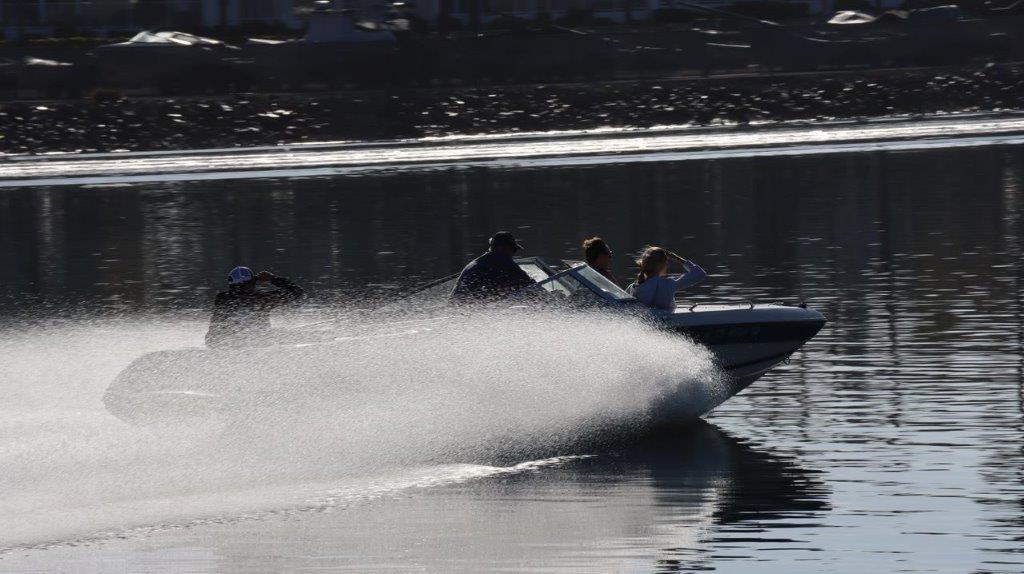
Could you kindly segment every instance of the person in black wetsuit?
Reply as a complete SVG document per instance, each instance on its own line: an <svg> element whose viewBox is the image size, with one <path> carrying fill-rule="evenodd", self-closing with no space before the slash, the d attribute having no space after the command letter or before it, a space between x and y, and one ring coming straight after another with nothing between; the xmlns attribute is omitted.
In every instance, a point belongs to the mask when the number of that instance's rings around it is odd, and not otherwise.
<svg viewBox="0 0 1024 574"><path fill-rule="evenodd" d="M510 232L501 231L489 239L489 251L470 262L462 271L450 296L450 301L458 303L495 301L517 290L535 283L533 279L514 262L514 255L523 247Z"/></svg>
<svg viewBox="0 0 1024 574"><path fill-rule="evenodd" d="M297 300L303 296L303 289L285 277L278 277L266 270L254 275L251 269L244 267L235 267L228 275L229 290L217 293L209 329L206 335L206 344L211 347L224 346L252 346L265 344L270 333L270 312L273 308Z"/></svg>

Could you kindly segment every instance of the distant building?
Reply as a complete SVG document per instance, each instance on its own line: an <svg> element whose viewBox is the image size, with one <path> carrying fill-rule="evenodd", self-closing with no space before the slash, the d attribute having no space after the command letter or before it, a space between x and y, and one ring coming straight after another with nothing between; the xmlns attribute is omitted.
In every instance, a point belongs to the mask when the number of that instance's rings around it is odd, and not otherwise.
<svg viewBox="0 0 1024 574"><path fill-rule="evenodd" d="M685 6L672 0L332 0L323 3L311 0L0 0L0 36L11 40L27 36L78 35L86 36L129 35L145 29L163 30L235 27L254 24L282 25L295 29L303 27L309 13L319 10L351 10L357 18L376 20L394 13L392 6L402 5L430 24L437 24L447 17L469 25L477 15L482 25L505 16L533 22L542 19L556 20L574 12L585 12L613 22L642 21L650 18L659 9ZM783 0L806 4L811 14L832 13L836 0ZM688 3L726 9L738 0L687 0ZM870 0L880 7L890 7L903 0Z"/></svg>
<svg viewBox="0 0 1024 574"><path fill-rule="evenodd" d="M481 23L486 23L501 17L510 17L528 21L543 19L555 20L575 12L587 12L595 17L615 22L642 21L651 18L658 9L673 8L683 8L687 4L727 9L738 0L690 0L678 4L672 0L404 0L418 16L431 23L437 23L446 16L467 24L473 20L473 12L478 9ZM350 9L370 17L381 12L382 0L333 0L333 7ZM807 5L809 14L830 13L836 0L782 0ZM898 2L903 0L871 0L886 3Z"/></svg>
<svg viewBox="0 0 1024 574"><path fill-rule="evenodd" d="M661 6L661 0L418 0L413 3L418 15L428 22L438 22L443 16L444 9L448 8L450 17L468 24L473 18L474 5L479 3L481 21L485 23L500 17L511 17L531 21L544 18L554 20L565 16L574 11L587 11L598 17L621 23L628 19L639 20L646 20Z"/></svg>
<svg viewBox="0 0 1024 574"><path fill-rule="evenodd" d="M28 36L73 35L94 36L98 35L129 34L148 28L200 28L235 27L250 24L278 24L295 28L302 24L295 15L294 0L0 0L0 30L5 38L12 39Z"/></svg>

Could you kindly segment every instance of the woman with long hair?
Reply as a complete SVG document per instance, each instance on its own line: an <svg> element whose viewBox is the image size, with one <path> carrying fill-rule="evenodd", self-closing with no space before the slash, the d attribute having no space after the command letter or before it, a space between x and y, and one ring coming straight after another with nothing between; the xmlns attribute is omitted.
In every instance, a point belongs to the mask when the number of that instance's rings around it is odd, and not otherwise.
<svg viewBox="0 0 1024 574"><path fill-rule="evenodd" d="M637 262L639 269L636 279L626 290L644 304L656 309L675 310L675 294L677 290L695 286L708 276L700 266L672 252L660 247L648 246L644 250ZM684 273L677 275L668 275L668 268L671 261L676 261L682 265Z"/></svg>
<svg viewBox="0 0 1024 574"><path fill-rule="evenodd" d="M610 269L610 264L612 257L612 253L606 241L599 237L592 237L587 239L583 243L583 247L586 261L589 266L614 283L618 284L617 278L613 274Z"/></svg>

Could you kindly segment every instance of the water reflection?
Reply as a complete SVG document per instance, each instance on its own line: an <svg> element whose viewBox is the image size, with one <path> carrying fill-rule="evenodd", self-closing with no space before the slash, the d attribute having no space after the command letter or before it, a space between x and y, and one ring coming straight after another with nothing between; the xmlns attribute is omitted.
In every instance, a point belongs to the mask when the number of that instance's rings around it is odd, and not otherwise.
<svg viewBox="0 0 1024 574"><path fill-rule="evenodd" d="M662 548L656 561L658 571L692 571L698 569L713 569L716 555L730 548L770 545L775 547L802 546L805 541L789 536L785 532L819 527L822 514L830 510L828 486L821 480L821 472L801 467L792 457L784 457L731 436L712 424L702 421L681 429L649 438L647 442L620 454L622 459L647 471L657 492L658 506L676 508L692 504L695 491L704 492L713 503L708 517L711 525L694 546ZM634 468L627 475L637 474Z"/></svg>
<svg viewBox="0 0 1024 574"><path fill-rule="evenodd" d="M384 569L444 571L522 570L657 571L667 572L712 569L722 553L734 554L738 546L805 546L797 537L770 533L774 527L794 532L814 528L829 510L829 490L816 472L802 467L793 460L735 438L711 424L700 422L565 466L400 495L341 507L330 506L262 519L210 524L151 536L145 543L113 541L86 548L60 548L4 558L5 571L18 571L59 561L66 568L84 572L115 561L130 570L163 570L186 564L192 572L315 568Z"/></svg>
<svg viewBox="0 0 1024 574"><path fill-rule="evenodd" d="M714 413L712 422L766 447L750 449L706 430L696 434L713 447L687 459L687 438L674 446L601 458L542 477L524 478L503 492L488 484L456 488L368 510L309 519L310 555L331 547L371 562L392 560L392 554L360 554L378 536L388 536L393 548L409 538L439 531L437 542L475 565L533 555L537 564L634 566L691 569L727 565L730 570L766 571L770 564L746 561L751 555L771 561L779 571L801 559L844 571L900 570L1019 572L1024 565L1024 455L1019 448L1024 419L1024 147L986 149L509 170L476 169L347 178L203 183L119 188L12 189L0 194L0 316L66 300L104 309L205 308L224 271L239 261L282 270L321 293L346 298L452 273L499 227L517 231L533 254L578 258L578 241L600 233L620 255L648 243L667 244L696 259L714 276L690 295L693 300L807 300L831 322L787 367L772 373ZM232 530L193 540L244 562L248 542ZM285 525L264 525L285 556L302 562ZM634 272L622 256L613 269L622 278ZM799 466L763 453L778 451L797 458ZM360 519L379 526L360 534ZM393 533L383 520L403 523Z"/></svg>
<svg viewBox="0 0 1024 574"><path fill-rule="evenodd" d="M900 291L907 280L937 295L1001 263L1005 253L991 247L1003 241L1001 226L977 224L1005 220L1003 167L1019 168L1020 156L1011 148L1005 151L981 150L804 158L771 158L647 165L602 165L579 168L501 171L478 169L371 177L184 183L119 187L14 189L0 194L0 264L7 270L0 304L10 311L30 303L88 302L93 305L147 309L205 305L226 270L239 261L283 270L323 293L351 293L372 285L406 284L451 273L483 248L493 230L508 227L524 238L531 253L557 257L579 257L579 240L594 233L608 238L618 253L634 251L646 243L666 243L690 254L716 274L716 295L758 295L755 286L771 297L826 297L830 292L849 305L862 305L865 284L892 296L878 312L898 311ZM623 277L633 274L627 258L618 258L615 271ZM893 272L896 260L906 264Z"/></svg>

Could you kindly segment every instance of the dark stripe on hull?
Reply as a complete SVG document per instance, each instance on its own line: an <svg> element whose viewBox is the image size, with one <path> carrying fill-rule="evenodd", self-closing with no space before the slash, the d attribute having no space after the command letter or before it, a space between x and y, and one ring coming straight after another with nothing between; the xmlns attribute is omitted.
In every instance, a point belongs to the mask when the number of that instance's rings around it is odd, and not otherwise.
<svg viewBox="0 0 1024 574"><path fill-rule="evenodd" d="M765 357L759 358L754 360L728 365L723 365L722 368L727 372L729 372L761 363L772 361L779 362L783 361L799 348L802 344L791 350Z"/></svg>
<svg viewBox="0 0 1024 574"><path fill-rule="evenodd" d="M793 321L773 323L756 323L683 327L677 328L678 332L689 337L698 343L707 346L730 344L753 344L770 342L793 341L805 342L815 336L824 325L824 321L809 321Z"/></svg>

